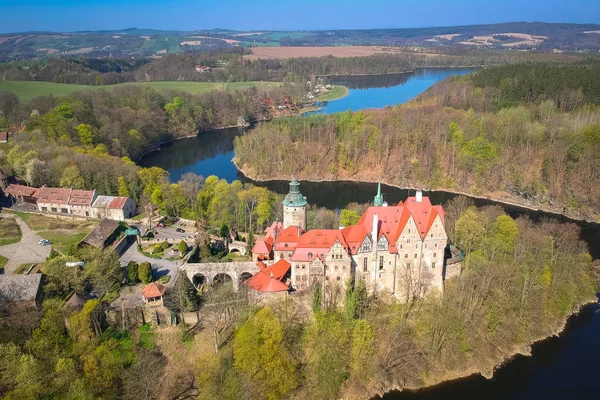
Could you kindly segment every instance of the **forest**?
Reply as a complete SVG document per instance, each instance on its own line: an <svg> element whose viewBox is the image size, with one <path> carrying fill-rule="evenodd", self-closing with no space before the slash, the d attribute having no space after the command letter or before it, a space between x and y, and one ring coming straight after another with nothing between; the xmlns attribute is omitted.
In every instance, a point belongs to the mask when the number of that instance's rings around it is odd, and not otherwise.
<svg viewBox="0 0 600 400"><path fill-rule="evenodd" d="M248 59L243 57L249 51L240 48L206 52L198 54L169 54L157 59L139 58L134 60L124 59L100 59L84 57L52 58L41 60L14 61L0 64L0 74L3 80L46 81L52 82L101 86L127 82L168 81L230 82L261 81L276 81L281 82L290 74L305 77L321 75L384 74L412 71L416 68L431 67L480 66L530 61L535 62L580 62L591 56L584 54L569 53L559 54L528 52L506 52L483 50L458 51L454 49L435 50L406 48L396 54L385 54L361 57L338 58L333 56L316 58L294 58L277 60L265 59ZM195 65L204 65L212 67L211 73L198 73L195 69Z"/></svg>
<svg viewBox="0 0 600 400"><path fill-rule="evenodd" d="M114 253L79 254L91 264L77 274L66 274L63 258L50 259L43 264L47 277L43 310L0 327L0 395L7 399L61 398L68 399L191 399L307 399L366 398L394 387L421 387L477 371L490 372L503 358L561 329L567 316L583 303L593 300L600 273L600 265L592 263L577 226L549 220L535 223L526 218L512 219L497 205L476 209L467 198L458 196L444 206L447 212L446 227L454 242L466 250L463 275L447 282L444 297L432 293L404 304L390 302L384 293L372 294L360 281L339 295L343 307L316 287L309 292L260 306L244 291L234 292L227 286L214 286L199 294L181 274L165 301L178 313L200 310L201 323L193 326L183 323L176 329L160 329L145 325L138 328L126 325L99 300L90 300L79 310L64 306L64 295L89 284L102 290L120 283L121 277Z"/></svg>
<svg viewBox="0 0 600 400"><path fill-rule="evenodd" d="M260 125L235 141L236 164L252 178L283 179L294 170L305 179L344 179L374 181L380 176L387 183L404 187L451 190L534 205L546 205L559 212L569 212L592 219L600 214L598 183L600 168L600 114L598 110L598 81L590 77L600 74L597 64L581 65L518 64L484 69L467 76L448 79L435 85L412 102L386 109L281 119Z"/></svg>

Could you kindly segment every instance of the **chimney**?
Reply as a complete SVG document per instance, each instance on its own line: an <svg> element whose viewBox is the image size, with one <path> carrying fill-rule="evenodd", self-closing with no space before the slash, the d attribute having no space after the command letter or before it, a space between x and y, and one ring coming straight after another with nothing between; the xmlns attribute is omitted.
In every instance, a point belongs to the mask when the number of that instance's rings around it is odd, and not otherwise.
<svg viewBox="0 0 600 400"><path fill-rule="evenodd" d="M421 190L417 190L416 193L416 202L422 202L422 192Z"/></svg>
<svg viewBox="0 0 600 400"><path fill-rule="evenodd" d="M298 235L299 238L301 235L301 228L302 227L298 226L298 231L297 229Z"/></svg>
<svg viewBox="0 0 600 400"><path fill-rule="evenodd" d="M377 213L374 213L373 216L373 222L372 233L373 241L376 242L378 238L378 217Z"/></svg>

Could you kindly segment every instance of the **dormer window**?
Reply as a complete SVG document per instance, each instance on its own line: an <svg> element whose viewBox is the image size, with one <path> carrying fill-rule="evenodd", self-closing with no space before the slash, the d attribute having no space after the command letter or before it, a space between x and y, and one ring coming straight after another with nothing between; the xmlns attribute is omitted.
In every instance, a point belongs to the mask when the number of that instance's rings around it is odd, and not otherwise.
<svg viewBox="0 0 600 400"><path fill-rule="evenodd" d="M308 253L308 258L311 259L312 259L313 255L313 253L311 252Z"/></svg>

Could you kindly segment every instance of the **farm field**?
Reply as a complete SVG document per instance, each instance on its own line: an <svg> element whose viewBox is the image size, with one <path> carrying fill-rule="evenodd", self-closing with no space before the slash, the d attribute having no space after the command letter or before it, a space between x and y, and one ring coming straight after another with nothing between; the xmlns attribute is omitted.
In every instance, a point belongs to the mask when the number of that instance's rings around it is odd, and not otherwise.
<svg viewBox="0 0 600 400"><path fill-rule="evenodd" d="M377 54L398 53L392 49L374 46L334 46L312 47L298 47L280 46L278 47L258 47L252 48L252 54L243 56L244 58L251 59L279 59L305 57L324 57L329 56L342 57L354 57L369 56Z"/></svg>
<svg viewBox="0 0 600 400"><path fill-rule="evenodd" d="M226 82L222 83L202 82L166 81L154 82L136 82L113 85L101 86L97 87L95 86L68 84L37 81L2 81L0 84L0 92L5 91L12 92L18 95L21 101L27 101L33 98L44 95L65 96L77 91L101 89L110 89L127 85L133 85L153 88L156 90L176 90L185 91L194 94L199 94L215 90L227 90L231 91L248 88L252 86L271 87L282 84L278 82Z"/></svg>

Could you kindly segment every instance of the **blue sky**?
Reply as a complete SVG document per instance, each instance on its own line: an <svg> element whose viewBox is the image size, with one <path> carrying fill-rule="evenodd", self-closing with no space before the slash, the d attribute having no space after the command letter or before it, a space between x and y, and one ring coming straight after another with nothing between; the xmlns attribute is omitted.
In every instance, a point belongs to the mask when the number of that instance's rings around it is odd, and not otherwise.
<svg viewBox="0 0 600 400"><path fill-rule="evenodd" d="M0 0L0 32L47 31L68 31L137 28L185 30L220 28L246 30L297 30L371 28L387 28L448 26L515 21L569 22L580 23L600 23L600 0L362 0L193 0Z"/></svg>

